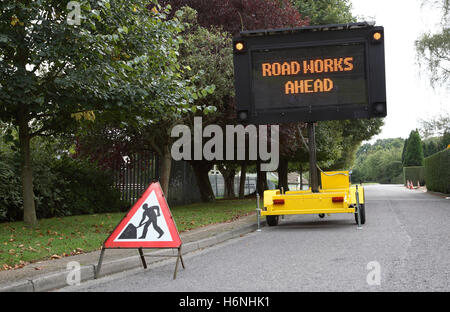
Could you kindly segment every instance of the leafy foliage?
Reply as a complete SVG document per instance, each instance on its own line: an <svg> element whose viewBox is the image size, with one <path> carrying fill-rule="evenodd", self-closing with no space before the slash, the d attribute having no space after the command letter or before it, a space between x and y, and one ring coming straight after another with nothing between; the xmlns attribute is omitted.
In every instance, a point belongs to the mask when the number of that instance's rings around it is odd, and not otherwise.
<svg viewBox="0 0 450 312"><path fill-rule="evenodd" d="M166 0L162 3L169 3L175 8L179 8L186 5L194 9L198 12L200 26L208 27L212 25L221 26L233 35L237 35L240 31L249 30L290 27L299 27L307 24L307 21L303 19L299 13L288 0L210 0L206 1L202 0Z"/></svg>
<svg viewBox="0 0 450 312"><path fill-rule="evenodd" d="M425 65L430 73L430 82L433 87L437 85L442 85L447 88L450 86L449 82L450 74L450 5L450 0L436 0L432 1L424 1L423 3L440 9L442 12L441 22L442 28L438 33L426 33L421 35L415 42L419 64Z"/></svg>
<svg viewBox="0 0 450 312"><path fill-rule="evenodd" d="M445 149L449 144L450 146L450 132L449 132L440 137L431 137L426 139L422 141L422 145L424 156L425 158Z"/></svg>
<svg viewBox="0 0 450 312"><path fill-rule="evenodd" d="M91 213L120 211L127 206L120 199L120 193L112 187L112 177L109 172L99 168L91 162L83 160L73 159L58 151L55 144L48 144L47 140L38 139L33 142L33 157L32 162L34 170L34 177L36 210L38 218L47 218L51 217ZM18 153L3 146L0 152L0 221L13 221L21 220L23 215L23 207L20 176L20 167L18 163Z"/></svg>
<svg viewBox="0 0 450 312"><path fill-rule="evenodd" d="M378 140L373 144L365 143L357 151L355 165L353 166L352 179L353 182L361 182L396 183L402 183L403 179L403 168L401 160L401 155L404 143L402 138L398 138L394 139L388 139Z"/></svg>
<svg viewBox="0 0 450 312"><path fill-rule="evenodd" d="M422 137L426 138L434 136L442 136L446 134L450 134L450 113L443 112L439 115L428 119L421 119L419 122L421 127L420 127L419 131Z"/></svg>
<svg viewBox="0 0 450 312"><path fill-rule="evenodd" d="M309 25L315 25L336 24L343 23L356 22L356 18L352 16L351 9L351 5L350 1L346 0L291 0L293 4L302 15L304 17L309 19Z"/></svg>
<svg viewBox="0 0 450 312"><path fill-rule="evenodd" d="M3 40L0 44L2 61L0 68L1 98L2 108L0 117L7 122L17 119L17 107L26 103L26 118L31 121L36 134L44 133L48 130L63 130L72 119L70 115L79 111L113 109L125 109L130 113L139 108L167 114L176 109L181 105L187 106L191 89L187 82L179 78L180 67L177 60L180 38L178 34L184 27L177 19L166 20L167 10L157 14L146 9L148 1L134 1L132 6L128 1L81 1L83 21L79 26L66 24L66 5L68 1L52 1L27 1L21 4L14 1L2 2L2 21L0 25ZM21 25L8 23L15 17L20 21Z"/></svg>
<svg viewBox="0 0 450 312"><path fill-rule="evenodd" d="M109 112L119 119L124 118L127 123L138 123L144 120L180 115L190 110L196 89L189 81L181 77L183 70L178 61L180 34L184 27L176 15L170 19L166 18L170 10L161 8L156 1L137 0L131 3L125 0L109 1L79 0L81 7L81 25L69 25L66 20L69 12L67 5L69 1L42 0L36 1L19 1L7 0L0 3L1 18L0 23L0 119L19 130L20 155L23 177L24 219L31 224L36 224L29 150L31 138L40 135L49 136L66 132L71 133L78 126L77 119L84 118L94 120L94 115Z"/></svg>

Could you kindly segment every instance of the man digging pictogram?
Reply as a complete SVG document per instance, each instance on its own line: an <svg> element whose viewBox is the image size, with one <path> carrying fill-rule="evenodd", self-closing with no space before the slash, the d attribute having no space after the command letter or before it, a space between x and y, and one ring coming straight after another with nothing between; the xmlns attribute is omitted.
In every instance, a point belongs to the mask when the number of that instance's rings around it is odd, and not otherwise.
<svg viewBox="0 0 450 312"><path fill-rule="evenodd" d="M143 215L138 227L143 226L141 225L145 224L141 237L138 238L141 239L145 239L150 224L153 224L153 228L159 233L158 240L164 233L164 232L157 224L157 217L160 216L160 211L159 206L154 206L148 207L148 204L144 204L142 208L144 209ZM144 224L144 219L148 218L146 222ZM155 211L156 209L157 213L156 215Z"/></svg>

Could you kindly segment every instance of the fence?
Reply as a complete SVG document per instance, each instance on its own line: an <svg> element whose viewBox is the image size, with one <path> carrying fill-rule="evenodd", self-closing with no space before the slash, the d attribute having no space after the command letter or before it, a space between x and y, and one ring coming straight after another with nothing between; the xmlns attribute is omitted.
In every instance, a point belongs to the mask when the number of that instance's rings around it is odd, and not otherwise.
<svg viewBox="0 0 450 312"><path fill-rule="evenodd" d="M191 166L188 162L184 161L176 161L172 160L170 179L169 188L169 192L167 200L170 206L181 205L185 205L201 201L201 197L200 192L195 174Z"/></svg>
<svg viewBox="0 0 450 312"><path fill-rule="evenodd" d="M222 175L220 173L216 174L209 174L209 178L213 192L216 198L224 197L224 180ZM245 182L244 187L244 194L245 196L256 192L257 177L256 174L251 173L247 173ZM234 192L237 197L239 193L240 178L238 174L234 179ZM276 189L275 183L268 179L268 189Z"/></svg>
<svg viewBox="0 0 450 312"><path fill-rule="evenodd" d="M149 185L151 181L158 177L158 158L156 154L149 150L144 150L127 156L125 156L116 163L114 170L114 185L121 193L121 199L132 204L138 199Z"/></svg>
<svg viewBox="0 0 450 312"><path fill-rule="evenodd" d="M210 174L209 177L212 189L216 198L224 197L224 180L222 174ZM244 194L247 195L254 193L256 189L256 175L252 176L251 174L247 174L245 182L244 190ZM234 181L234 192L237 197L239 193L239 188L240 178L239 176L235 176Z"/></svg>

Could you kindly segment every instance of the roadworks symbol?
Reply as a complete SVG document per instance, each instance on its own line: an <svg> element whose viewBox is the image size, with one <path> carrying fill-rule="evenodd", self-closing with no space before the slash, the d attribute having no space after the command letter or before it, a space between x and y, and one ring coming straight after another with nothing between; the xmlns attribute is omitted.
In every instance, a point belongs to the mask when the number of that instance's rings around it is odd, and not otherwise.
<svg viewBox="0 0 450 312"><path fill-rule="evenodd" d="M134 215L129 221L120 234L114 241L116 242L125 241L173 241L165 219L162 215L160 207L154 190L145 201L143 205L141 205Z"/></svg>

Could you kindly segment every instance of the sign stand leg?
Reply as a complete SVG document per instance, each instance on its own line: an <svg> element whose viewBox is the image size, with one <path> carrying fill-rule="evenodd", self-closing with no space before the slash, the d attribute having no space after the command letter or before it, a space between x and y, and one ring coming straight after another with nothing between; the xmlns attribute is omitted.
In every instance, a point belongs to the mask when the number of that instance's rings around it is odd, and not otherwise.
<svg viewBox="0 0 450 312"><path fill-rule="evenodd" d="M178 249L179 257L180 258L183 269L185 269L184 261L182 257L181 250L181 245Z"/></svg>
<svg viewBox="0 0 450 312"><path fill-rule="evenodd" d="M97 268L94 275L94 279L97 279L99 275L101 268L102 263L105 250L104 246L102 246L102 247L99 260L97 267Z"/></svg>
<svg viewBox="0 0 450 312"><path fill-rule="evenodd" d="M145 259L142 248L138 248L138 249L140 256L144 269L147 269L147 265Z"/></svg>
<svg viewBox="0 0 450 312"><path fill-rule="evenodd" d="M176 278L176 273L177 275L178 266L181 259L181 263L184 270L185 268L185 267L183 259L181 253L181 247L178 248L178 253L176 263L173 279L175 280Z"/></svg>

